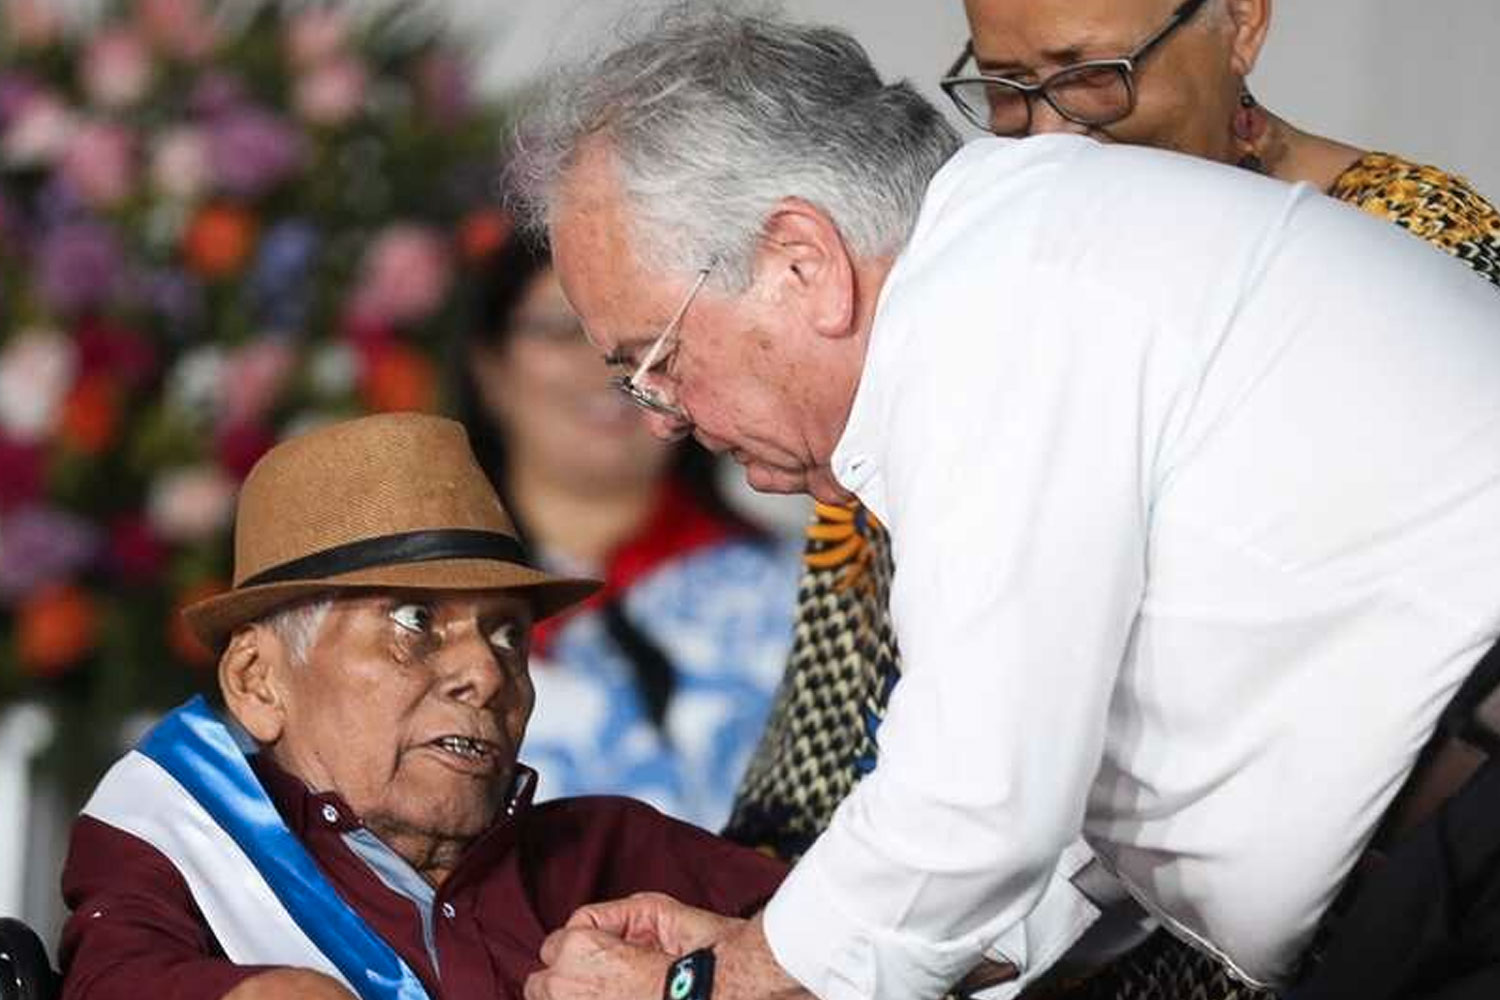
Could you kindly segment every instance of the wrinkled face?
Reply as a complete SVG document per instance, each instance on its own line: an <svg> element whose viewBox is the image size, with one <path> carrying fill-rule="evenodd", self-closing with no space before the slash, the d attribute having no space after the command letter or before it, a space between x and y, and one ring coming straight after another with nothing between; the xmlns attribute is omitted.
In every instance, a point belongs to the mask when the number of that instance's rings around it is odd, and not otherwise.
<svg viewBox="0 0 1500 1000"><path fill-rule="evenodd" d="M640 411L606 383L610 373L586 337L552 270L539 273L521 299L508 330L495 332L494 343L475 350L472 359L479 389L489 415L503 427L512 464L539 471L552 481L603 494L657 480L670 458L670 449L652 435Z"/></svg>
<svg viewBox="0 0 1500 1000"><path fill-rule="evenodd" d="M1032 132L1079 131L1103 140L1159 147L1226 162L1235 158L1232 125L1240 83L1231 55L1233 28L1216 8L1224 0L1212 0L1138 63L1135 74L1136 104L1134 112L1122 121L1092 130L1060 118L1043 100L1035 101ZM964 0L976 57L982 72L1034 83L1071 64L1090 59L1116 58L1129 54L1167 22L1182 0Z"/></svg>
<svg viewBox="0 0 1500 1000"><path fill-rule="evenodd" d="M381 592L336 597L308 654L308 662L281 671L286 695L280 739L270 749L279 764L318 791L337 791L375 833L394 838L473 839L490 824L509 793L516 755L534 701L526 655L532 611L524 599L504 593Z"/></svg>
<svg viewBox="0 0 1500 1000"><path fill-rule="evenodd" d="M710 451L728 454L744 467L751 487L768 492L808 492L830 499L844 495L827 470L838 429L828 436L808 415L817 409L822 386L817 365L805 355L816 337L799 328L796 310L789 308L774 277L760 276L744 294L724 295L711 280L695 296L654 373L653 384L665 386L686 420L654 415L647 417L654 432L665 439L691 433ZM629 240L630 226L607 155L596 152L583 156L570 172L552 222L551 239L556 270L564 290L597 350L621 373L632 373L691 292L695 274L654 271L642 266Z"/></svg>

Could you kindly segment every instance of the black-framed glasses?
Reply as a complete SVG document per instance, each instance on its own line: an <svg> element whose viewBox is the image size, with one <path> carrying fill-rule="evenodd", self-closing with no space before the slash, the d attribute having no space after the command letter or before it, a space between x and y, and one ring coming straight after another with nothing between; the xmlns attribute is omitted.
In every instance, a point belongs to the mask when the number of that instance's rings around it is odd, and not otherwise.
<svg viewBox="0 0 1500 1000"><path fill-rule="evenodd" d="M967 120L979 128L1001 136L1020 136L1031 132L1035 99L1042 99L1065 120L1088 127L1101 127L1122 120L1134 111L1136 101L1135 74L1139 63L1201 9L1208 0L1187 0L1175 9L1168 21L1131 52L1119 58L1083 61L1063 68L1035 85L989 74L959 75L974 54L971 40L939 84Z"/></svg>

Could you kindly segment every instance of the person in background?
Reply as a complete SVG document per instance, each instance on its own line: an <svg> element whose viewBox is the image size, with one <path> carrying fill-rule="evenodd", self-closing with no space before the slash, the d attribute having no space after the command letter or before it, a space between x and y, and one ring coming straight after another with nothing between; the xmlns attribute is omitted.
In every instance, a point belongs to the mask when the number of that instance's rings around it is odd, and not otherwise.
<svg viewBox="0 0 1500 1000"><path fill-rule="evenodd" d="M760 734L788 651L797 571L794 552L729 507L717 488L715 458L693 442L663 443L653 438L639 413L604 384L605 368L590 348L553 275L547 250L517 236L497 251L475 289L475 309L461 359L460 407L482 465L542 564L556 571L602 577L606 587L579 609L537 629L531 658L538 699L525 747L527 759L547 775L546 795L605 793L634 796L708 829L721 827L748 757Z"/></svg>

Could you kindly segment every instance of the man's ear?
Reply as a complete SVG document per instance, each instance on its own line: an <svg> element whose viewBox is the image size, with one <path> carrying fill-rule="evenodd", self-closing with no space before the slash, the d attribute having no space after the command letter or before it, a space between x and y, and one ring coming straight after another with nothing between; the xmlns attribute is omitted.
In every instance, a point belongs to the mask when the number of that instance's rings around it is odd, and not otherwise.
<svg viewBox="0 0 1500 1000"><path fill-rule="evenodd" d="M848 248L838 228L824 211L800 198L787 198L779 202L764 225L757 266L781 281L774 286L787 305L799 311L809 327L823 337L850 336L855 330L856 287L853 262Z"/></svg>
<svg viewBox="0 0 1500 1000"><path fill-rule="evenodd" d="M1268 33L1272 10L1272 0L1225 0L1233 32L1230 54L1230 70L1239 77L1247 77L1254 68Z"/></svg>
<svg viewBox="0 0 1500 1000"><path fill-rule="evenodd" d="M260 745L273 745L280 737L286 722L287 706L282 674L287 665L285 650L272 632L263 626L252 624L236 629L220 658L218 668L219 683L227 708L234 717Z"/></svg>

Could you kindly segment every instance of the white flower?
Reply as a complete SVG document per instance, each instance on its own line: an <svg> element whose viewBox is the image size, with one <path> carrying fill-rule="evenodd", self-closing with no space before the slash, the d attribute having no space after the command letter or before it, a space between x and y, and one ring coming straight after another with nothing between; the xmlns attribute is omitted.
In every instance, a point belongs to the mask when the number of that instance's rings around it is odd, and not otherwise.
<svg viewBox="0 0 1500 1000"><path fill-rule="evenodd" d="M55 162L66 148L77 126L75 117L65 104L54 96L45 94L34 97L23 106L0 141L0 154L7 164L26 167L42 166Z"/></svg>
<svg viewBox="0 0 1500 1000"><path fill-rule="evenodd" d="M162 538L172 542L192 542L210 537L229 525L236 488L232 480L215 466L201 466L174 469L163 474L152 484L147 501L148 518L153 527Z"/></svg>
<svg viewBox="0 0 1500 1000"><path fill-rule="evenodd" d="M15 336L0 352L0 425L15 439L26 442L37 441L47 437L55 426L64 399L74 380L77 364L76 352L72 340L51 329L27 329Z"/></svg>
<svg viewBox="0 0 1500 1000"><path fill-rule="evenodd" d="M358 360L354 351L346 344L330 344L319 348L310 360L308 372L313 389L321 395L332 397L342 396L352 390L358 373Z"/></svg>
<svg viewBox="0 0 1500 1000"><path fill-rule="evenodd" d="M210 165L207 139L200 129L189 127L175 127L162 134L155 142L152 154L151 177L156 188L169 197L185 202L197 199L205 190L209 181Z"/></svg>
<svg viewBox="0 0 1500 1000"><path fill-rule="evenodd" d="M220 347L209 345L195 348L184 355L173 369L168 379L167 396L171 407L187 413L196 419L205 420L211 416L218 400L218 392L226 357Z"/></svg>

